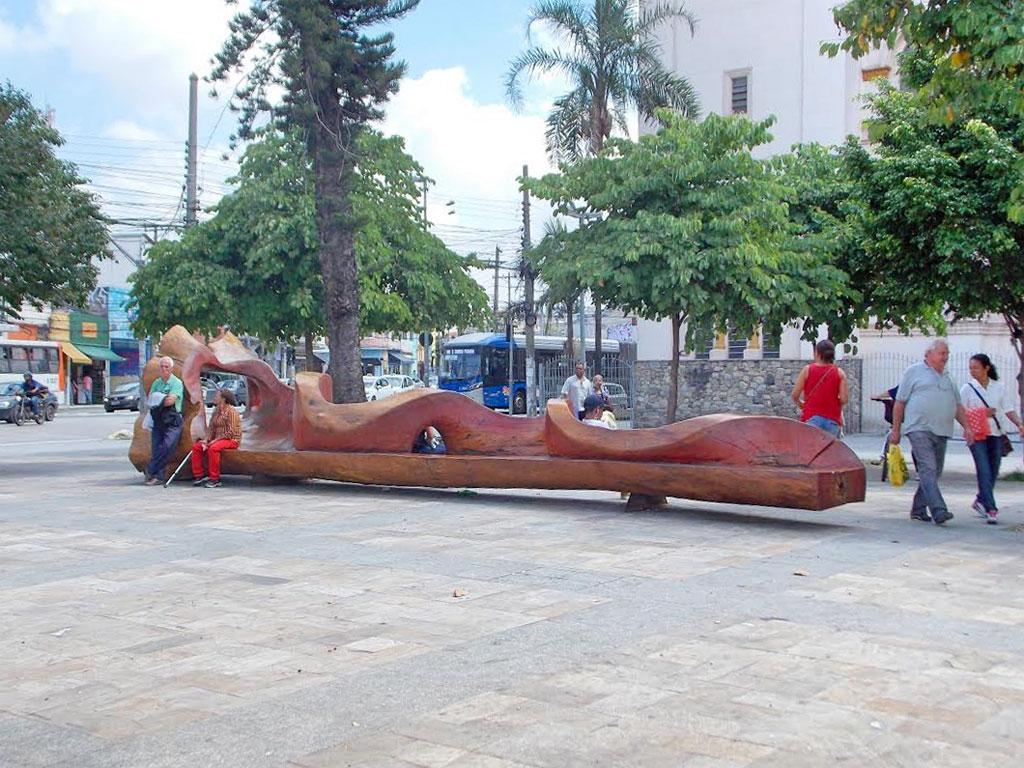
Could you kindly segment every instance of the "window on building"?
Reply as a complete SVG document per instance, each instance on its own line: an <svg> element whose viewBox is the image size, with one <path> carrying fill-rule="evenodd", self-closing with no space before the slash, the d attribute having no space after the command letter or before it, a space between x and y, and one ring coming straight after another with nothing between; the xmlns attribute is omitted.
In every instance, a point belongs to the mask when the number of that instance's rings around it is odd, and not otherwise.
<svg viewBox="0 0 1024 768"><path fill-rule="evenodd" d="M749 75L745 74L735 75L730 77L730 114L749 114Z"/></svg>

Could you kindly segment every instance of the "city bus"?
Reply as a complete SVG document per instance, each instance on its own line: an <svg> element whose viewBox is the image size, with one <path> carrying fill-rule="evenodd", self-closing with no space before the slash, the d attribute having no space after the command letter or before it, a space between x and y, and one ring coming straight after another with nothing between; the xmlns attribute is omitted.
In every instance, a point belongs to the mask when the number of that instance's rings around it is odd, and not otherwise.
<svg viewBox="0 0 1024 768"><path fill-rule="evenodd" d="M53 341L34 341L0 338L0 385L12 382L22 383L25 372L31 373L33 378L45 386L54 394L63 391L64 371L64 363L59 342Z"/></svg>
<svg viewBox="0 0 1024 768"><path fill-rule="evenodd" d="M513 360L513 382L509 386L508 363L509 343L505 335L497 333L472 333L444 342L439 388L462 393L492 409L508 409L511 393L512 413L525 413L527 409L527 397L525 375L525 336L515 335L512 342ZM535 380L540 388L542 380L549 381L559 378L563 380L573 373L574 361L572 356L566 353L566 337L535 336ZM605 338L602 342L602 357L606 359L618 358L619 342ZM588 355L593 357L594 339L586 339Z"/></svg>

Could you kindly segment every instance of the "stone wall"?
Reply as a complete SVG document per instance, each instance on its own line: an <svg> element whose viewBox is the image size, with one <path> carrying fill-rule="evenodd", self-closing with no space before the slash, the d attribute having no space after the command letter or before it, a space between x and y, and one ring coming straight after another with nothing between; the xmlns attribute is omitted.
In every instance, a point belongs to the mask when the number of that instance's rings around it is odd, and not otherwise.
<svg viewBox="0 0 1024 768"><path fill-rule="evenodd" d="M797 376L807 360L680 360L679 394L675 420L713 413L761 414L798 418L798 413L790 397ZM642 361L635 364L634 373L635 401L633 427L653 427L665 424L669 389L669 361ZM849 358L838 363L846 371L849 388L849 402L844 410L845 432L850 433L861 432L861 398L862 360Z"/></svg>

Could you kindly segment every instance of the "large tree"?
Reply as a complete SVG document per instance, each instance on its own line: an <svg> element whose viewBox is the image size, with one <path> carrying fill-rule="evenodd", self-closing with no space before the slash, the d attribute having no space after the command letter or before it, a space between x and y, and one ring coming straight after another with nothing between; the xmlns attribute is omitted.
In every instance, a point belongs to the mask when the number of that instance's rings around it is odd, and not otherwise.
<svg viewBox="0 0 1024 768"><path fill-rule="evenodd" d="M108 258L106 223L91 194L82 188L83 181L73 165L57 158L54 150L64 142L59 134L32 104L30 98L7 83L0 91L0 318L6 314L16 317L24 302L41 309L45 303L81 305L95 284L97 272L92 260Z"/></svg>
<svg viewBox="0 0 1024 768"><path fill-rule="evenodd" d="M245 70L243 84L232 98L241 105L239 138L250 139L258 117L269 112L278 124L301 130L311 158L327 335L331 356L329 368L334 384L334 399L339 402L356 402L364 399L359 352L359 278L354 239L359 222L351 200L357 138L369 122L382 118L381 105L396 91L405 66L393 60L393 37L382 26L410 12L419 0L253 0L248 10L238 13L230 24L231 35L219 53L211 78L216 81L231 79L235 70ZM283 99L272 105L269 93L275 88L283 88Z"/></svg>
<svg viewBox="0 0 1024 768"><path fill-rule="evenodd" d="M918 94L887 88L869 101L875 116L870 152L853 139L842 149L855 196L861 203L856 235L874 277L877 306L931 305L936 312L943 311L954 320L996 313L1005 318L1014 347L1024 364L1024 224L1009 216L1014 191L1024 186L1024 122L996 107L942 122L928 120L929 101Z"/></svg>
<svg viewBox="0 0 1024 768"><path fill-rule="evenodd" d="M581 199L591 211L604 212L604 219L566 235L562 241L580 273L601 284L610 303L648 319L671 319L673 340L667 420L675 420L678 388L678 360L681 347L694 348L711 330L752 333L761 326L772 329L814 313L818 306L848 301L845 274L795 236L787 204L795 196L770 161L756 159L751 151L770 141L770 121L752 122L745 118L710 116L700 124L666 111L658 113L665 126L658 134L642 137L638 143L613 139L611 151L526 184L539 197L550 200L563 212ZM682 325L686 324L686 338L681 340Z"/></svg>
<svg viewBox="0 0 1024 768"><path fill-rule="evenodd" d="M696 93L687 80L665 69L657 36L660 26L680 21L693 31L696 19L678 3L656 1L637 4L636 0L541 0L530 12L527 31L539 24L555 34L565 48L530 47L511 62L505 83L509 98L516 107L523 105L522 78L551 72L568 80L570 90L556 100L547 120L546 142L549 155L557 162L568 163L599 154L616 126L628 136L628 114L634 109L642 119L654 119L656 109L669 107L692 119L699 112ZM595 372L601 371L601 299L597 284L584 283L591 287L595 302ZM534 271L528 254L523 254L530 280Z"/></svg>
<svg viewBox="0 0 1024 768"><path fill-rule="evenodd" d="M212 218L187 231L181 241L160 243L149 251L147 263L135 274L133 292L138 310L136 329L153 335L176 321L197 329L210 330L223 323L265 339L291 340L301 335L309 342L324 330L323 291L315 213L313 171L302 140L273 130L247 146L237 179L238 188L220 201ZM360 333L394 332L474 323L487 313L487 296L467 271L477 263L450 252L438 238L422 229L417 204L422 168L404 152L402 139L364 130L356 143L358 158L350 199L360 225L354 236L360 283Z"/></svg>

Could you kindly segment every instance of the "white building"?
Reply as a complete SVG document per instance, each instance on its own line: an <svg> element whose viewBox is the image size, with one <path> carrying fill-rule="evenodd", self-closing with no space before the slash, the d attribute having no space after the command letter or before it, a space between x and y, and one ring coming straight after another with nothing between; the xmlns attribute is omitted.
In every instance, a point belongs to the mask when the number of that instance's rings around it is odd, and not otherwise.
<svg viewBox="0 0 1024 768"><path fill-rule="evenodd" d="M759 150L765 155L787 152L794 144L812 142L835 146L851 135L863 137L866 114L862 97L876 89L881 78L898 84L897 58L888 50L878 50L857 60L844 53L832 59L819 53L822 43L841 39L831 13L838 0L686 0L685 7L699 19L695 35L683 24L664 25L659 35L665 63L675 72L687 78L698 94L703 114L746 114L755 121L775 115L774 142ZM889 382L906 361L919 359L927 342L921 335L863 330L860 334L857 354L865 358L864 397L892 386ZM949 333L953 362L951 373L963 383L969 354L984 351L1006 367L1009 378L1016 374L1018 364L1003 319L994 316L986 321L951 325ZM637 331L639 360L667 360L671 351L670 323L640 321ZM748 341L720 337L707 355L712 358L761 358L765 354L757 338ZM800 340L799 330L786 329L776 357L812 358L812 344ZM877 407L864 403L866 429L877 425L870 420ZM654 5L658 0L640 0L641 9ZM641 133L652 130L652 126L641 126Z"/></svg>

